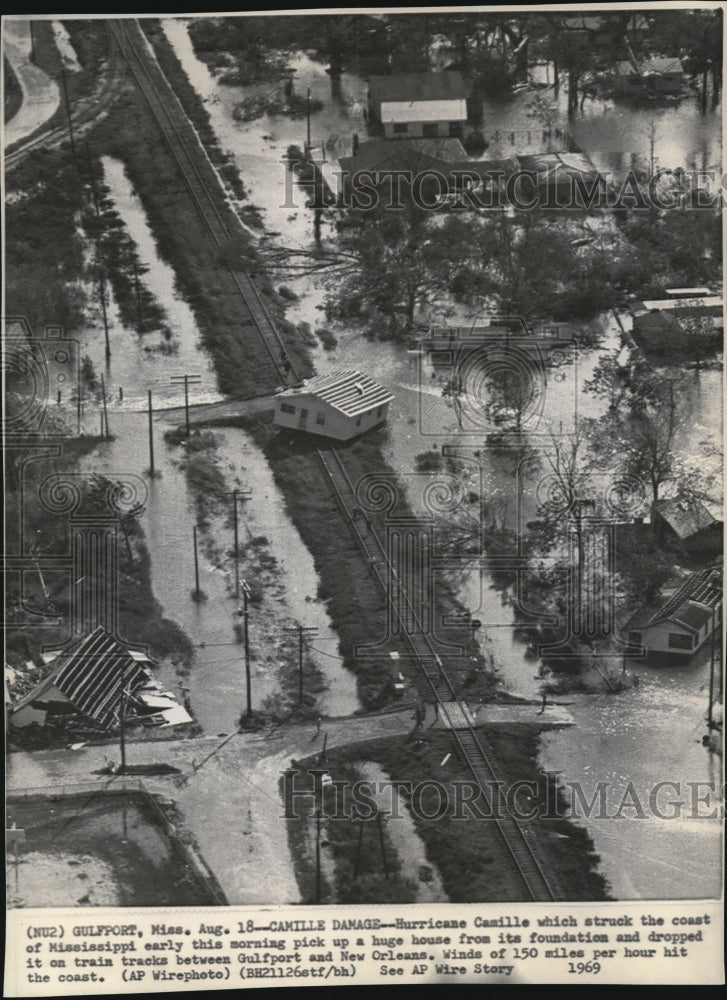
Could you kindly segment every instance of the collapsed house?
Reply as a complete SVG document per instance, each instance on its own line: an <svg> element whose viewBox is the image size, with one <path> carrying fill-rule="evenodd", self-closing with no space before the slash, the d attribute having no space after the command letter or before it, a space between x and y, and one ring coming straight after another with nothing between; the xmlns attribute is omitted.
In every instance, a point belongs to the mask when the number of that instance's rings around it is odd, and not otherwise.
<svg viewBox="0 0 727 1000"><path fill-rule="evenodd" d="M164 691L152 674L153 663L145 654L128 649L100 626L64 649L45 656L49 673L27 693L9 707L9 726L20 729L33 725L52 728L71 728L76 730L107 732L119 727L122 714L125 726L168 726L192 723L192 718L169 691Z"/></svg>

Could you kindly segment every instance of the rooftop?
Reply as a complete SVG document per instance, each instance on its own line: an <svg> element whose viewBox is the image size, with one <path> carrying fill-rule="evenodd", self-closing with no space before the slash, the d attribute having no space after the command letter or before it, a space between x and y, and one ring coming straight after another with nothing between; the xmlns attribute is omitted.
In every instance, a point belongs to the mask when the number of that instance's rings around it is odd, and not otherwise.
<svg viewBox="0 0 727 1000"><path fill-rule="evenodd" d="M653 506L659 515L672 529L680 539L686 539L711 526L719 523L703 503L698 500L690 502L677 498L660 500Z"/></svg>
<svg viewBox="0 0 727 1000"><path fill-rule="evenodd" d="M149 661L139 661L100 626L88 635L78 640L63 651L53 660L51 673L12 708L18 710L33 701L43 692L54 685L79 711L106 728L116 723L121 697L122 683L127 693L133 694L149 681L149 673L142 664Z"/></svg>
<svg viewBox="0 0 727 1000"><path fill-rule="evenodd" d="M306 380L300 386L286 390L279 394L279 398L286 398L304 396L313 396L327 403L347 416L356 416L375 407L389 402L395 397L389 391L369 377L356 370L338 370Z"/></svg>
<svg viewBox="0 0 727 1000"><path fill-rule="evenodd" d="M374 101L387 102L398 102L465 99L469 96L470 86L465 81L461 73L456 70L436 73L430 72L370 76L369 81L369 94Z"/></svg>

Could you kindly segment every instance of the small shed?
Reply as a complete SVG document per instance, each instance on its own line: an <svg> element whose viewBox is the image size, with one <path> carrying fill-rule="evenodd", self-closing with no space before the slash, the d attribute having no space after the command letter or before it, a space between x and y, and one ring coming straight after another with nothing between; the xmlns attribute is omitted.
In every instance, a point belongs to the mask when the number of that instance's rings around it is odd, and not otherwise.
<svg viewBox="0 0 727 1000"><path fill-rule="evenodd" d="M455 71L372 76L369 80L369 113L372 119L381 123L386 138L462 136L468 115L467 104L470 88L460 73Z"/></svg>
<svg viewBox="0 0 727 1000"><path fill-rule="evenodd" d="M278 394L275 401L274 422L277 426L301 430L341 441L349 440L385 422L387 418L389 404L394 397L388 390L369 377L356 370L337 370L325 375L316 376L293 388L287 389Z"/></svg>
<svg viewBox="0 0 727 1000"><path fill-rule="evenodd" d="M712 557L722 552L723 532L723 523L715 517L701 501L674 498L658 501L653 505L651 518L654 531L660 540L679 544L691 556Z"/></svg>
<svg viewBox="0 0 727 1000"><path fill-rule="evenodd" d="M630 622L628 636L629 642L643 647L647 654L657 654L681 658L691 656L707 641L721 624L722 578L719 570L710 569L691 574L667 599L655 613L638 617Z"/></svg>

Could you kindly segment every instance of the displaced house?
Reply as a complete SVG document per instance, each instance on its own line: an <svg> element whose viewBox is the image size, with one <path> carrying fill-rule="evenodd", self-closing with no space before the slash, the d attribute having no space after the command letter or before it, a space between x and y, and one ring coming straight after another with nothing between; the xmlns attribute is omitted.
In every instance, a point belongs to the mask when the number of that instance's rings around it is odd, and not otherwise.
<svg viewBox="0 0 727 1000"><path fill-rule="evenodd" d="M19 729L34 724L51 726L65 722L105 730L115 729L119 724L123 689L124 695L124 719L128 724L165 725L189 723L191 718L170 693L162 691L150 672L153 664L144 654L127 649L100 626L92 632L56 654L46 657L51 672L11 707L9 724Z"/></svg>
<svg viewBox="0 0 727 1000"><path fill-rule="evenodd" d="M645 93L668 94L680 93L685 75L680 59L654 56L639 63L625 60L617 64L614 74L614 88L617 93L628 95Z"/></svg>
<svg viewBox="0 0 727 1000"><path fill-rule="evenodd" d="M389 403L394 397L389 391L369 377L355 370L339 370L304 381L300 386L279 392L275 400L274 422L277 426L300 430L342 441L351 439L385 422L387 418Z"/></svg>
<svg viewBox="0 0 727 1000"><path fill-rule="evenodd" d="M702 289L694 289L694 295L671 295L668 299L633 301L629 307L633 320L633 333L641 339L645 347L655 349L671 346L675 340L683 341L687 348L689 338L701 335L712 339L718 347L723 328L723 299L718 295L704 294Z"/></svg>
<svg viewBox="0 0 727 1000"><path fill-rule="evenodd" d="M669 596L656 612L639 615L629 623L628 639L631 644L643 647L647 654L682 658L691 656L704 644L721 625L722 589L722 576L718 570L710 569L691 574L677 590Z"/></svg>
<svg viewBox="0 0 727 1000"><path fill-rule="evenodd" d="M516 157L520 170L532 174L534 179L530 184L522 182L519 188L524 203L536 199L539 207L556 208L588 207L592 204L602 206L607 203L608 182L585 153L550 152Z"/></svg>
<svg viewBox="0 0 727 1000"><path fill-rule="evenodd" d="M651 520L654 532L660 541L679 544L687 554L699 557L712 557L722 552L723 522L715 517L700 500L687 501L677 498L658 501L652 508Z"/></svg>
<svg viewBox="0 0 727 1000"><path fill-rule="evenodd" d="M467 101L471 89L458 71L372 76L369 80L369 116L374 121L380 123L387 138L418 137L431 138L463 135L468 115Z"/></svg>

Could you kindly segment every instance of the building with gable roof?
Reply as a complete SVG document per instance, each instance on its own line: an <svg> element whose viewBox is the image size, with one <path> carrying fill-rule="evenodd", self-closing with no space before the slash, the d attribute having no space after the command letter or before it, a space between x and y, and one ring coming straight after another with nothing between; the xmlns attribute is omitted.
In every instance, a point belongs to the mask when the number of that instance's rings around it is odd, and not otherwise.
<svg viewBox="0 0 727 1000"><path fill-rule="evenodd" d="M309 379L297 386L278 393L275 401L274 422L277 426L304 431L342 441L346 441L385 422L387 418L389 403L394 397L388 390L369 377L356 370L337 370L330 373Z"/></svg>
<svg viewBox="0 0 727 1000"><path fill-rule="evenodd" d="M674 593L669 596L656 612L639 615L629 623L628 639L630 643L643 647L648 654L666 654L672 657L692 656L708 640L721 624L722 592L722 576L719 570L713 568L691 574Z"/></svg>
<svg viewBox="0 0 727 1000"><path fill-rule="evenodd" d="M369 114L373 120L380 123L387 138L416 137L431 138L449 136L459 137L463 134L468 115L467 102L470 92L470 86L458 71L445 71L373 76L369 78Z"/></svg>

